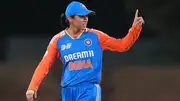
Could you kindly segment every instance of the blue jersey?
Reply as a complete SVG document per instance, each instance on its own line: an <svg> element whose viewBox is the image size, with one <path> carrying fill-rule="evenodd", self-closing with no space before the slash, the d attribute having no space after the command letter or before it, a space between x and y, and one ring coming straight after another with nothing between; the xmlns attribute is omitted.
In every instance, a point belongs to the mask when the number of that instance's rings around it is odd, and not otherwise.
<svg viewBox="0 0 180 101"><path fill-rule="evenodd" d="M86 82L100 82L102 65L102 54L103 50L101 46L97 35L96 34L96 33L89 31L84 31L81 36L80 36L77 38L71 38L66 30L65 30L61 33L65 33L63 37L59 38L57 41L57 46L58 50L60 53L61 58L64 65L63 69L62 78L62 86L67 86L67 85L71 86L72 85L76 85L77 83Z"/></svg>
<svg viewBox="0 0 180 101"><path fill-rule="evenodd" d="M39 85L45 76L48 72L50 67L51 67L55 60L59 58L62 60L63 66L62 81L61 83L62 87L75 85L80 83L83 82L99 82L99 84L101 80L102 60L102 55L104 50L108 50L112 51L123 52L127 51L134 43L137 39L139 35L142 28L142 26L138 27L132 26L125 37L121 39L117 39L109 36L105 33L101 31L94 29L88 29L88 28L84 30L76 37L72 37L71 35L66 29L55 35L50 42L47 48L47 50L41 61L35 71L28 89L32 89L37 90L39 86Z"/></svg>

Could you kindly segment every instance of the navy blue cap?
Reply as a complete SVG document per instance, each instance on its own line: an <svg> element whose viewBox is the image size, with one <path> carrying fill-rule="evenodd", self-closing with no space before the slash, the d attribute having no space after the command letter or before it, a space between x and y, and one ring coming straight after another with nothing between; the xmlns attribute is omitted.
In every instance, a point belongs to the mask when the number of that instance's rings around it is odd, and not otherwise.
<svg viewBox="0 0 180 101"><path fill-rule="evenodd" d="M85 5L77 1L72 1L67 7L65 13L66 18L69 16L76 15L80 15L81 16L91 14L95 14L95 12L91 10L87 9Z"/></svg>

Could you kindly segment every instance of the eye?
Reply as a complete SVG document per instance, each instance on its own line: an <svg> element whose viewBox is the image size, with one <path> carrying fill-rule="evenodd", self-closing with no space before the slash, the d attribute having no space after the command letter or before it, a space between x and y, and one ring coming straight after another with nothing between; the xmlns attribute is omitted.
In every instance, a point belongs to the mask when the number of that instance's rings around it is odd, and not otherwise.
<svg viewBox="0 0 180 101"><path fill-rule="evenodd" d="M79 17L84 18L89 16L87 15L82 15L84 16L79 15Z"/></svg>

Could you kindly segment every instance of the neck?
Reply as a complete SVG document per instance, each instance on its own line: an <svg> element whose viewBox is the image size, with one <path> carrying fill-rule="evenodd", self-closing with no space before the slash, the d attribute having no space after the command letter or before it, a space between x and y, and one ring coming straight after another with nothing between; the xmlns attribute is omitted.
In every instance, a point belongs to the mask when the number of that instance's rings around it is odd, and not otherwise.
<svg viewBox="0 0 180 101"><path fill-rule="evenodd" d="M68 29L69 32L74 36L75 36L81 33L83 30L75 28L76 27L70 26Z"/></svg>

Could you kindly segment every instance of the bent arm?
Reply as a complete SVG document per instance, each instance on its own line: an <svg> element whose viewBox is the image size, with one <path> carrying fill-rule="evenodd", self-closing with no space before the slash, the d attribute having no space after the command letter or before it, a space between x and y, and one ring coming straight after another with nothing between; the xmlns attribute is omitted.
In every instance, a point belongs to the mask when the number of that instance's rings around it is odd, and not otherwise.
<svg viewBox="0 0 180 101"><path fill-rule="evenodd" d="M38 65L33 75L30 83L28 89L31 89L37 91L39 87L40 84L44 78L48 73L50 68L58 57L58 50L55 48L50 44L49 45L46 51L46 52L43 57L41 61Z"/></svg>
<svg viewBox="0 0 180 101"><path fill-rule="evenodd" d="M120 52L124 52L128 50L135 42L137 40L142 29L142 26L136 27L134 26L130 28L127 35L123 38L122 39L120 38L117 39L109 36L106 34L100 31L96 30L93 29L92 31L96 33L98 35L101 46L103 49L104 50L108 50Z"/></svg>

